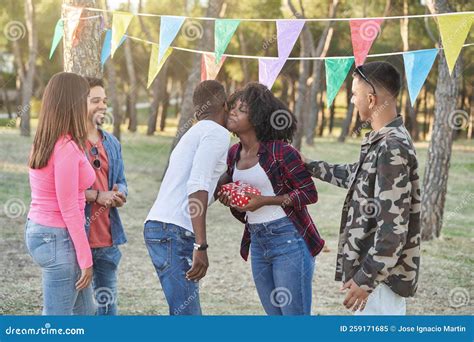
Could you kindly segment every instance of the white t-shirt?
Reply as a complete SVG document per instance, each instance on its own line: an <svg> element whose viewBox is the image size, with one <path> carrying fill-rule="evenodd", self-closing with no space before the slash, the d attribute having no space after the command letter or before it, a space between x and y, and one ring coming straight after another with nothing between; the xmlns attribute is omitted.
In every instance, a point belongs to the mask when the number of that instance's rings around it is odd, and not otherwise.
<svg viewBox="0 0 474 342"><path fill-rule="evenodd" d="M260 190L262 196L275 196L275 194L271 183L265 171L257 161L257 164L249 169L239 170L236 165L234 166L233 181L239 181L251 185ZM247 218L247 222L251 224L270 222L287 216L281 206L273 205L266 205L252 212L248 211L246 212Z"/></svg>
<svg viewBox="0 0 474 342"><path fill-rule="evenodd" d="M171 153L169 165L162 183L156 200L145 221L152 220L174 224L193 232L191 216L204 209L197 203L189 202L188 195L203 190L209 192L209 201L208 205L212 203L214 192L220 177L227 169L226 159L230 143L230 135L228 130L214 121L208 120L202 120L188 130Z"/></svg>

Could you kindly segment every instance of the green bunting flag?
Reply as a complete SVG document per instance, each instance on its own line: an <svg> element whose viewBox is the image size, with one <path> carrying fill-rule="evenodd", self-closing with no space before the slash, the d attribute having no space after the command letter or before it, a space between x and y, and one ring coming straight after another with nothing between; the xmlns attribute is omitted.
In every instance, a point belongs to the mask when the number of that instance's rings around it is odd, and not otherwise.
<svg viewBox="0 0 474 342"><path fill-rule="evenodd" d="M51 59L57 47L63 36L64 30L64 24L62 19L59 19L57 22L55 27L53 39L49 56L49 59Z"/></svg>
<svg viewBox="0 0 474 342"><path fill-rule="evenodd" d="M326 77L327 95L327 107L329 108L334 100L351 67L354 62L354 57L347 58L342 58L326 59L325 62Z"/></svg>
<svg viewBox="0 0 474 342"><path fill-rule="evenodd" d="M225 19L216 19L215 24L215 47L216 65L220 62L221 58L227 47L238 26L240 22L239 20Z"/></svg>

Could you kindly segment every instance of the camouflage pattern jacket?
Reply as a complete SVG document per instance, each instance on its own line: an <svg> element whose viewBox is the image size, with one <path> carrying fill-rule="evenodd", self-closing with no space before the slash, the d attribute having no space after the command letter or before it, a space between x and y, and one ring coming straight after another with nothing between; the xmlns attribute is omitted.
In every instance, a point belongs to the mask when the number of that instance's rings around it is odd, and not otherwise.
<svg viewBox="0 0 474 342"><path fill-rule="evenodd" d="M390 123L378 131L367 133L362 143L359 163L332 165L322 161L309 162L306 166L313 176L337 186L349 189L343 208L340 229L336 270L336 280L341 280L345 283L351 279L362 288L370 292L381 282L385 283L396 293L404 297L414 296L417 288L420 258L420 197L418 166L415 149L410 136L403 124L403 119L399 116Z"/></svg>

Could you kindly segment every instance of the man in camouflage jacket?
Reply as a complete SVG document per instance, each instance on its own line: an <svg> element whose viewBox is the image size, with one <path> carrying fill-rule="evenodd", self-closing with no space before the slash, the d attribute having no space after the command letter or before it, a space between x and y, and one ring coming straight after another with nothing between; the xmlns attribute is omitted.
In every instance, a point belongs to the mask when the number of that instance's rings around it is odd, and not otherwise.
<svg viewBox="0 0 474 342"><path fill-rule="evenodd" d="M352 164L332 164L322 161L313 161L305 164L313 176L337 186L349 189L344 202L340 228L336 272L336 279L345 283L343 288L354 289L354 298L345 298L345 306L359 312L366 306L367 298L380 284L388 287L392 295L403 300L401 312L384 311L377 307L370 313L379 314L405 314L405 297L413 296L417 290L420 256L420 197L418 165L414 146L401 117L395 114L388 123L379 129L366 134L362 143L359 161ZM386 85L383 78L377 80L377 67L364 64L365 73L371 75L366 82L356 84L357 92L362 92L360 88L365 86L382 98L391 85ZM381 121L390 119L389 102L383 102L386 107L379 110L375 119L372 112L372 119ZM397 87L393 85L392 98L396 99ZM359 109L359 115L363 118L364 110ZM359 77L359 81L366 80ZM369 88L370 83L375 86Z"/></svg>

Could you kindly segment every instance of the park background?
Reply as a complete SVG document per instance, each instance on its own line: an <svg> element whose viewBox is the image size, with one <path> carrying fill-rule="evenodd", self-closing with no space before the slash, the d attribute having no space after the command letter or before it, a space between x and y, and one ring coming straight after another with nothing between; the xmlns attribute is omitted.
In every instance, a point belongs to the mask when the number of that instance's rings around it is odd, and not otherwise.
<svg viewBox="0 0 474 342"><path fill-rule="evenodd" d="M54 29L65 4L131 12L202 17L241 18L340 18L394 16L474 10L473 2L437 0L433 3L426 1L270 0L262 1L240 0L147 0L112 1L96 0L0 0L0 214L0 314L41 314L41 270L34 265L24 246L23 231L30 200L27 159L35 131L44 88L53 73L70 69L85 75L104 75L109 101L109 110L104 127L121 140L129 190L128 203L119 210L130 242L121 247L123 256L119 271L119 314L138 315L167 314L166 302L143 241L143 222L157 194L170 151L189 126L192 114L191 93L200 79L201 55L183 51L173 51L151 86L147 88L149 45L128 38L102 69L98 63L102 39L98 32L99 20L87 20L77 46L70 48L71 42L64 39L50 60L49 56ZM408 301L408 314L472 314L474 217L474 166L473 113L474 49L470 46L462 49L451 77L441 50L414 105L410 102L404 76L398 107L414 140L418 155L422 182L422 227L423 231L421 273L418 294ZM358 158L360 141L369 128L359 121L350 100L351 76L347 77L331 107L326 107L326 86L323 60L288 60L272 89L294 111L300 123L294 144L308 157L336 163L353 162ZM239 248L243 226L231 216L227 209L215 202L208 211L209 270L201 285L201 301L204 314L264 314L256 293L249 264L240 259ZM339 223L345 190L315 180L320 201L310 207L310 212L330 250L318 255L313 288L313 314L350 314L342 305L343 297L334 276ZM407 51L440 47L441 41L435 17L385 20L380 33L370 50L371 54ZM323 22L307 22L290 56L346 56L352 54L349 26L344 20ZM259 56L277 56L275 23L271 22L241 22L225 53ZM230 93L248 82L258 80L258 62L252 59L227 58L217 77ZM188 18L171 46L213 51L213 23ZM158 43L160 17L134 16L126 35ZM400 54L367 60L388 60L403 72L403 59ZM83 59L79 66L73 57L89 53L96 55L97 59ZM110 13L102 12L106 27L110 27ZM95 16L97 12L83 11L83 16ZM471 29L465 44L473 42Z"/></svg>

